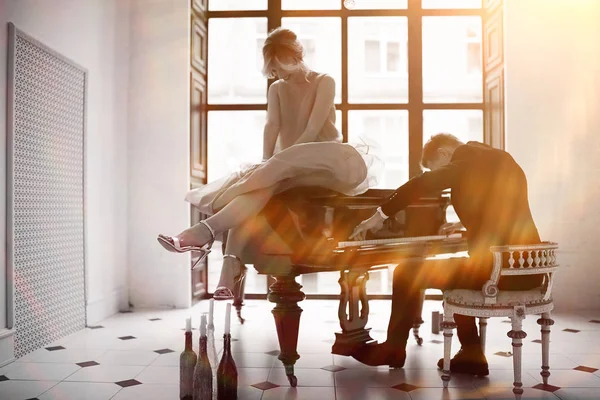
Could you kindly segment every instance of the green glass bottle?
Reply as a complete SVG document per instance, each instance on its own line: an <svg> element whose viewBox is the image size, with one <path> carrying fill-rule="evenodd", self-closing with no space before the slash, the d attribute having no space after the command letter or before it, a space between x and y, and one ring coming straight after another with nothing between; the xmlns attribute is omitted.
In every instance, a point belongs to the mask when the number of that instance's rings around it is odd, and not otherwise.
<svg viewBox="0 0 600 400"><path fill-rule="evenodd" d="M191 317L186 319L185 344L185 348L180 357L180 399L185 400L193 400L193 381L194 371L197 361L196 353L193 351L192 344Z"/></svg>
<svg viewBox="0 0 600 400"><path fill-rule="evenodd" d="M206 316L202 314L200 328L199 351L198 359L194 370L193 389L194 393L193 400L212 400L213 392L213 376L210 362L208 357L207 346L206 323Z"/></svg>
<svg viewBox="0 0 600 400"><path fill-rule="evenodd" d="M230 319L231 309L231 303L228 303L226 309L225 331L224 338L224 346L223 353L217 372L217 400L237 400L238 372L232 356L231 349Z"/></svg>
<svg viewBox="0 0 600 400"><path fill-rule="evenodd" d="M231 334L224 334L224 347L223 354L217 372L217 400L237 400L238 372L231 353Z"/></svg>

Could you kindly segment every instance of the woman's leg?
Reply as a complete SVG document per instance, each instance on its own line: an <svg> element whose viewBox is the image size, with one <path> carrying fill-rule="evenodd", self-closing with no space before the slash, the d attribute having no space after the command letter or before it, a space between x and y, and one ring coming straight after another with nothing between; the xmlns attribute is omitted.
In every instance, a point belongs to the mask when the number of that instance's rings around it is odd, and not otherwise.
<svg viewBox="0 0 600 400"><path fill-rule="evenodd" d="M216 298L231 298L232 295L237 297L242 293L234 293L238 287L234 285L239 279L241 274L245 272L245 267L242 260L245 250L251 249L265 248L274 253L282 252L284 254L288 254L292 251L282 240L275 240L274 236L277 236L264 215L258 215L249 218L242 223L229 230L228 232L221 273L217 289L214 294Z"/></svg>
<svg viewBox="0 0 600 400"><path fill-rule="evenodd" d="M215 233L224 232L245 222L254 216L258 215L274 194L277 191L282 191L288 188L307 186L317 186L325 188L329 188L333 178L331 173L327 171L297 176L291 180L285 180L266 188L255 190L251 192L240 195L235 198L219 211L205 220ZM182 246L201 246L212 240L212 236L207 227L201 224L196 224L179 234L178 237Z"/></svg>
<svg viewBox="0 0 600 400"><path fill-rule="evenodd" d="M225 287L232 291L235 279L239 277L242 272L243 266L241 259L242 253L248 239L248 228L245 223L240 226L230 229L227 238L227 240L219 282L217 288Z"/></svg>
<svg viewBox="0 0 600 400"><path fill-rule="evenodd" d="M238 226L246 222L252 217L258 215L272 197L278 187L275 185L270 187L258 190L238 196L217 213L206 219L206 222L217 232L222 232Z"/></svg>
<svg viewBox="0 0 600 400"><path fill-rule="evenodd" d="M223 232L240 225L259 213L264 207L272 196L276 189L276 186L267 188L248 193L238 196L217 213L205 220L215 233ZM211 233L205 225L198 223L179 234L178 238L182 246L201 246L213 239Z"/></svg>

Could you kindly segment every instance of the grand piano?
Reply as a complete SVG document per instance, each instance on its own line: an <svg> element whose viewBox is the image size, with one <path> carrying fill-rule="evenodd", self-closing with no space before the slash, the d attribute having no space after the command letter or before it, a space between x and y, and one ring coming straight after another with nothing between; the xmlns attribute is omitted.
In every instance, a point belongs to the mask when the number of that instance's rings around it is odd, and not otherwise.
<svg viewBox="0 0 600 400"><path fill-rule="evenodd" d="M341 331L336 333L331 353L349 356L358 345L374 343L367 327L369 309L366 287L370 271L387 267L391 264L411 263L416 268L426 267L427 259L431 257L467 251L466 238L461 234L438 236L439 227L446 222L446 210L450 203L448 192L421 199L385 222L385 228L362 241L349 241L350 234L361 221L371 216L382 202L392 194L392 190L372 189L361 195L351 197L320 188L296 188L273 197L261 214L252 223L254 238L241 256L244 264L252 264L258 273L271 276L275 282L269 287L268 300L275 304L273 312L280 348L279 360L283 362L290 385L297 386L297 379L294 373L294 364L300 358L297 347L301 309L297 304L306 298L295 278L299 275L335 271L340 273L340 301L338 311ZM418 344L423 343L417 332L423 322L419 316L412 329ZM234 302L240 321L244 294Z"/></svg>

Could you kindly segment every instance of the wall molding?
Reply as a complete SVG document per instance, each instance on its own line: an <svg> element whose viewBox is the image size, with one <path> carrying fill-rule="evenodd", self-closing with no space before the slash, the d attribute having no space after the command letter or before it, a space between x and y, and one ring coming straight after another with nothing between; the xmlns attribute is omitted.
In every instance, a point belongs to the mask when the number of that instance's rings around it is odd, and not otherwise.
<svg viewBox="0 0 600 400"><path fill-rule="evenodd" d="M86 312L87 316L86 321L87 326L93 325L119 312L120 311L128 309L128 287L122 286L103 296L97 299L86 301Z"/></svg>
<svg viewBox="0 0 600 400"><path fill-rule="evenodd" d="M5 366L15 361L14 352L14 329L8 329L4 328L0 330L0 368Z"/></svg>

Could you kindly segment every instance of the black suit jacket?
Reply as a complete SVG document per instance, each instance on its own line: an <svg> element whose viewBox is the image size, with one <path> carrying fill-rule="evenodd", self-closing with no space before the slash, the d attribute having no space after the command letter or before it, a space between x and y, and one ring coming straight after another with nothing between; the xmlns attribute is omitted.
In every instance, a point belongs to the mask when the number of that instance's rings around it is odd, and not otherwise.
<svg viewBox="0 0 600 400"><path fill-rule="evenodd" d="M531 214L528 199L527 181L524 172L508 153L477 142L469 142L456 149L448 165L437 170L424 173L413 178L399 188L395 192L382 207L382 211L390 217L423 195L439 192L445 189L451 188L452 203L459 218L467 231L470 258L483 258L490 261L489 247L495 245L524 244L540 244L540 238Z"/></svg>

